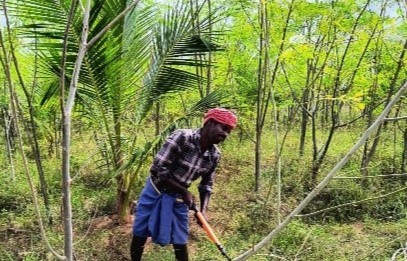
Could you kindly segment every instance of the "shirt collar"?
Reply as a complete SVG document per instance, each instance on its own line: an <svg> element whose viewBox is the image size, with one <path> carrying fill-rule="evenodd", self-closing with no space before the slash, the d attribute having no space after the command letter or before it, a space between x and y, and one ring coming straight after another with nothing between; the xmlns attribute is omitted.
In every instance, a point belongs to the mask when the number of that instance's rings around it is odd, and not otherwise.
<svg viewBox="0 0 407 261"><path fill-rule="evenodd" d="M200 147L200 145L201 131L202 131L200 127L199 129L197 129L193 130L192 137L193 137L193 141L196 146Z"/></svg>

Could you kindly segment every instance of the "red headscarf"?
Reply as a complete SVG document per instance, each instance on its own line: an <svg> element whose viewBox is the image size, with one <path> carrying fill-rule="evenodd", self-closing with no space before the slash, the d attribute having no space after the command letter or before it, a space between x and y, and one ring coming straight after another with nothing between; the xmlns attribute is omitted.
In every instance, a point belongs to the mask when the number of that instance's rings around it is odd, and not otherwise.
<svg viewBox="0 0 407 261"><path fill-rule="evenodd" d="M222 108L213 108L215 109L211 109L205 114L204 119L204 123L206 123L209 119L213 119L217 122L225 124L229 126L233 129L235 128L237 123L237 119L236 115L232 112L226 109Z"/></svg>

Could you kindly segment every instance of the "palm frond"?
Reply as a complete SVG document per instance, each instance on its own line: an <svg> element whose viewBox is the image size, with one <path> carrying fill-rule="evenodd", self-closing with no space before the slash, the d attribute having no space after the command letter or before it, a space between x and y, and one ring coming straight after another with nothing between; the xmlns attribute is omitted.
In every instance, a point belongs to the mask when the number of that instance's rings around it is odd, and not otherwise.
<svg viewBox="0 0 407 261"><path fill-rule="evenodd" d="M200 100L188 110L187 115L189 117L194 117L202 114L210 109L221 105L221 102L225 100L225 98L229 96L223 91L219 89L212 92Z"/></svg>
<svg viewBox="0 0 407 261"><path fill-rule="evenodd" d="M191 68L212 66L208 62L203 59L199 59L199 56L207 53L221 50L222 48L213 41L217 33L209 33L207 29L209 28L210 22L215 21L216 13L209 13L198 25L194 26L193 20L190 16L191 13L189 5L180 1L166 12L162 21L154 29L155 37L150 66L144 78L143 92L139 98L139 114L141 119L145 117L151 108L153 103L168 94L179 92L194 88L200 83L204 83L206 78L190 71ZM196 32L203 32L199 34Z"/></svg>
<svg viewBox="0 0 407 261"><path fill-rule="evenodd" d="M77 92L78 97L83 97L78 102L87 99L107 108L112 106L123 110L134 95L135 89L134 83L140 78L148 60L151 43L151 29L155 19L155 8L148 6L142 9L130 13L121 24L112 28L107 34L94 44L87 54L82 68L79 81L81 85ZM38 39L37 44L32 46L41 56L40 62L43 72L60 78L61 56L63 45L62 40L65 29L69 7L69 1L29 0L25 1L9 0L16 16L29 18L24 21L30 21L22 26L20 36ZM90 22L89 38L93 37L109 23L126 5L124 0L95 0L92 6ZM79 44L79 36L82 29L81 11L78 7L68 38L68 51L66 63L66 77L68 82L73 69ZM50 89L46 91L47 95L41 100L43 104L54 95L59 93L58 86L53 83L48 85ZM115 98L121 96L121 101Z"/></svg>
<svg viewBox="0 0 407 261"><path fill-rule="evenodd" d="M41 24L45 25L50 31L63 29L66 23L66 19L68 12L69 8L69 4L65 6L64 1L25 0L23 1L13 0L9 0L5 2L10 15L30 21L31 20L37 21Z"/></svg>

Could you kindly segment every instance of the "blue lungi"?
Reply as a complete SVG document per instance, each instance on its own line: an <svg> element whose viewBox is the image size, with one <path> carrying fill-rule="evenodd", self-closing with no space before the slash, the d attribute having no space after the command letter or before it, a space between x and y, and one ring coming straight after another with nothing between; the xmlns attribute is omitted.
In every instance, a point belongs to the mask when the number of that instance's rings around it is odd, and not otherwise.
<svg viewBox="0 0 407 261"><path fill-rule="evenodd" d="M162 246L170 244L186 244L188 240L188 207L185 203L177 201L177 194L162 193L158 192L152 183L149 177L141 194L137 205L136 214L133 226L133 235L141 237L151 237L153 242L162 245Z"/></svg>

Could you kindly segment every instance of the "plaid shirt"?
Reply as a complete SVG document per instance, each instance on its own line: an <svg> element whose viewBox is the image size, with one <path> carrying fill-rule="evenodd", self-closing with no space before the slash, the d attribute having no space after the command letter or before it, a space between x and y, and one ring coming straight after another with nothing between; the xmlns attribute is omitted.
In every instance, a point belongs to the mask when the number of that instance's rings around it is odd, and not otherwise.
<svg viewBox="0 0 407 261"><path fill-rule="evenodd" d="M220 152L214 144L211 148L203 152L201 151L200 146L201 129L189 130L191 129L181 129L173 132L167 139L163 146L155 157L150 171L152 176L163 180L170 178L172 178L182 185L187 188L191 185L191 183L201 177L201 181L198 187L203 190L211 192L215 175L215 170L220 158Z"/></svg>

